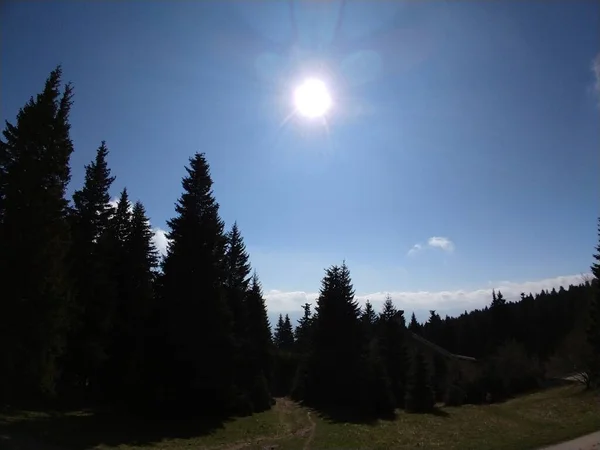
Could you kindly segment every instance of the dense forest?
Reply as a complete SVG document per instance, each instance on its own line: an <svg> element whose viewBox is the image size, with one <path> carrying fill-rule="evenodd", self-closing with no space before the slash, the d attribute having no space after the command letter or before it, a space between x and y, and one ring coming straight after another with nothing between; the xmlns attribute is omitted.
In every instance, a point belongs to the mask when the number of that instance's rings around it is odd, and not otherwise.
<svg viewBox="0 0 600 450"><path fill-rule="evenodd" d="M228 230L220 216L206 155L198 152L189 159L174 215L168 222L169 248L161 258L152 244L152 230L143 204L123 190L115 207L110 201L111 177L108 145L103 141L85 170L85 181L69 200L66 195L70 177L70 157L74 150L70 134L69 114L74 97L71 84L62 85L60 66L51 73L42 90L19 110L14 124L6 122L0 146L0 405L43 403L107 406L146 414L209 415L249 414L271 408L274 396L288 396L330 414L349 413L367 416L390 416L398 407L414 412L431 412L436 402L451 404L489 402L541 387L553 377L574 376L589 388L598 386L600 378L600 245L596 248L591 278L582 284L548 292L523 293L519 301L507 302L500 291L493 293L489 307L442 319L434 310L425 324L406 317L389 296L380 312L356 302L349 268L344 263L326 268L316 305L305 304L303 317L294 325L286 315L271 327L258 275L253 271L240 229L235 223Z"/></svg>

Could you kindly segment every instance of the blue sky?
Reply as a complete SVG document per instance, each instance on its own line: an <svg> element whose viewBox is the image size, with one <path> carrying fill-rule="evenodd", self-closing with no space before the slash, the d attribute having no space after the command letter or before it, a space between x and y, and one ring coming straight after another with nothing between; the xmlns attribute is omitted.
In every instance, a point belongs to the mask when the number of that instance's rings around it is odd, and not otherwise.
<svg viewBox="0 0 600 450"><path fill-rule="evenodd" d="M597 236L600 136L598 86L592 64L600 51L600 3L596 2L233 2L3 2L1 15L1 118L11 120L30 95L38 92L51 69L61 62L65 78L76 85L71 127L74 144L72 190L81 187L84 165L92 159L101 139L107 141L115 181L113 197L124 187L145 203L154 228L165 229L181 190L180 180L189 157L198 150L207 153L223 218L229 226L237 219L267 294L270 312L296 311L317 292L325 266L347 260L360 298L380 301L390 291L400 307L421 313L431 308L452 313L488 303L492 287L504 288L510 299L520 292L571 282L588 270ZM318 76L328 84L335 105L324 122L288 117L293 110L292 91L305 76Z"/></svg>

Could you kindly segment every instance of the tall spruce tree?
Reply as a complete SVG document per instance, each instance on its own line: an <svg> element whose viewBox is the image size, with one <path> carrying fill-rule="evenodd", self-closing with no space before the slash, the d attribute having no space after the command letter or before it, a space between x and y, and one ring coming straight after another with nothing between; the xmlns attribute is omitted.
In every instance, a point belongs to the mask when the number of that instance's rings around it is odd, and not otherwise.
<svg viewBox="0 0 600 450"><path fill-rule="evenodd" d="M197 153L191 158L187 173L182 182L184 191L175 207L176 216L168 221L170 245L163 263L163 275L161 279L161 315L165 323L165 352L157 399L160 403L175 406L183 413L190 412L215 414L229 412L235 397L234 372L234 345L232 319L223 287L226 279L225 264L226 239L223 222L219 215L219 206L213 195L210 171L204 154Z"/></svg>
<svg viewBox="0 0 600 450"><path fill-rule="evenodd" d="M408 328L411 332L419 334L421 332L421 328L422 328L418 321L417 321L415 313L413 312L411 316L410 322Z"/></svg>
<svg viewBox="0 0 600 450"><path fill-rule="evenodd" d="M294 377L297 371L297 366L298 360L297 355L294 351L294 335L290 320L288 315L284 316L280 314L274 332L273 337L274 349L275 347L273 362L273 380L271 384L273 394L277 396L285 396L292 393Z"/></svg>
<svg viewBox="0 0 600 450"><path fill-rule="evenodd" d="M294 336L293 329L288 313L284 317L280 314L275 330L274 337L274 343L277 349L284 351L292 351L294 346Z"/></svg>
<svg viewBox="0 0 600 450"><path fill-rule="evenodd" d="M311 304L305 303L302 307L304 312L302 317L298 321L298 325L294 331L295 337L295 350L297 357L297 366L292 389L292 397L300 399L304 397L307 378L307 371L313 346L313 341L312 337L314 325L314 317L311 310Z"/></svg>
<svg viewBox="0 0 600 450"><path fill-rule="evenodd" d="M304 391L304 400L310 404L325 408L335 407L353 411L373 413L375 409L373 405L381 396L372 395L374 378L366 351L368 347L363 331L360 319L360 309L354 298L354 291L348 268L345 263L340 266L333 266L327 269L317 301L317 317L314 323L312 351L308 363Z"/></svg>
<svg viewBox="0 0 600 450"><path fill-rule="evenodd" d="M491 330L492 337L491 341L490 352L495 351L497 347L501 345L508 337L508 333L511 328L510 326L508 305L503 295L499 290L497 294L493 289L492 296L492 301L490 306L491 322Z"/></svg>
<svg viewBox="0 0 600 450"><path fill-rule="evenodd" d="M435 310L430 310L430 316L427 322L422 326L424 337L434 342L439 344L443 341L442 337L443 333L444 323L440 316L436 312Z"/></svg>
<svg viewBox="0 0 600 450"><path fill-rule="evenodd" d="M130 341L125 337L129 332L129 316L128 311L131 292L126 288L129 281L129 266L127 246L128 240L131 233L132 211L127 190L123 189L119 197L115 212L110 219L107 229L108 238L104 242L110 247L107 252L110 276L115 285L115 303L113 319L111 323L111 334L107 347L107 363L102 375L103 390L112 400L116 399L123 400L131 391L124 388L124 381L130 377L128 366L132 363L128 346Z"/></svg>
<svg viewBox="0 0 600 450"><path fill-rule="evenodd" d="M360 319L362 323L366 339L369 340L375 337L375 327L377 320L377 315L370 301L367 300L364 308L361 312Z"/></svg>
<svg viewBox="0 0 600 450"><path fill-rule="evenodd" d="M246 299L246 306L248 321L248 337L251 352L268 384L272 383L273 371L273 363L272 359L273 347L273 343L266 305L258 275L254 273L251 279Z"/></svg>
<svg viewBox="0 0 600 450"><path fill-rule="evenodd" d="M250 274L251 270L247 251L237 223L234 223L231 229L226 235L225 272L225 287L229 307L233 316L233 323L236 340L236 345L242 345L242 342L245 338L247 323L247 314L245 300L250 280Z"/></svg>
<svg viewBox="0 0 600 450"><path fill-rule="evenodd" d="M109 389L122 401L134 403L141 396L144 385L141 381L146 379L145 372L145 352L153 350L146 345L148 318L154 304L154 290L155 270L158 264L158 254L152 242L153 233L143 204L138 201L131 207L125 188L119 200L116 213L110 224L116 249L115 256L121 259L113 261L114 277L118 282L117 303L115 311L112 345L110 355Z"/></svg>
<svg viewBox="0 0 600 450"><path fill-rule="evenodd" d="M313 320L311 308L311 304L307 303L302 306L303 310L303 316L298 321L298 325L294 331L296 348L299 353L303 355L309 351L311 346L311 336Z"/></svg>
<svg viewBox="0 0 600 450"><path fill-rule="evenodd" d="M380 336L381 326L378 315L375 311L370 301L367 301L360 317L361 322L365 336L365 343L364 356L366 365L362 380L363 384L366 388L363 394L366 398L362 400L364 411L367 415L386 415L390 414L398 403L392 388L392 382L388 372L386 360L382 355L382 343L385 347L386 342L380 342Z"/></svg>
<svg viewBox="0 0 600 450"><path fill-rule="evenodd" d="M419 351L415 351L412 360L411 368L409 372L408 382L406 390L405 406L407 411L417 413L422 413L431 412L434 407L434 394L430 382L430 374L425 360L423 354Z"/></svg>
<svg viewBox="0 0 600 450"><path fill-rule="evenodd" d="M403 406L405 394L406 377L408 366L408 358L405 343L405 325L404 312L396 309L390 296L388 295L383 305L383 309L379 315L378 322L378 339L381 355L391 384L391 388L396 402L396 406L402 408Z"/></svg>
<svg viewBox="0 0 600 450"><path fill-rule="evenodd" d="M68 203L65 193L70 177L69 162L73 147L70 135L69 113L72 103L72 87L68 83L61 92L61 66L51 72L41 93L31 98L17 114L16 124L6 123L0 143L0 256L0 284L2 291L0 302L0 401L53 394L59 374L58 361L63 351L65 335L69 325L69 306L71 297L66 255L70 239L67 218Z"/></svg>
<svg viewBox="0 0 600 450"><path fill-rule="evenodd" d="M85 167L85 178L83 188L73 193L73 205L71 221L73 244L71 252L73 274L76 290L76 314L77 320L70 334L65 364L70 389L76 387L100 396L98 383L108 356L107 349L111 339L113 315L116 301L116 281L113 277L113 253L115 249L109 231L109 223L115 212L114 208L110 203L109 190L115 179L112 175L107 162L108 150L106 143L102 141L94 160Z"/></svg>
<svg viewBox="0 0 600 450"><path fill-rule="evenodd" d="M262 411L269 408L271 399L268 389L268 383L259 356L259 351L256 340L250 334L250 320L248 306L250 275L251 270L248 255L238 226L235 222L231 229L226 235L227 243L225 257L225 291L229 307L233 316L233 324L235 348L235 379L238 391L237 408L242 412ZM262 293L259 300L254 296L254 306L260 309L253 311L255 318L261 321L261 315L260 305L255 302L262 299ZM264 357L264 353L260 352L260 356ZM264 313L264 303L262 307Z"/></svg>

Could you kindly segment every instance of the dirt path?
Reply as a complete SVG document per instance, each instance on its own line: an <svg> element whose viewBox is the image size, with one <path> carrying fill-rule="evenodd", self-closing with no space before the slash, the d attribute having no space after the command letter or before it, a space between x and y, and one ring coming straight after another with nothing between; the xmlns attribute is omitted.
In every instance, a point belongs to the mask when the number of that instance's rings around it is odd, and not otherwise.
<svg viewBox="0 0 600 450"><path fill-rule="evenodd" d="M569 441L565 442L541 449L542 450L600 450L600 431Z"/></svg>
<svg viewBox="0 0 600 450"><path fill-rule="evenodd" d="M308 450L315 434L316 424L313 420L310 412L307 412L307 418L309 425L300 429L294 430L289 415L296 406L294 402L286 398L279 398L275 406L278 414L279 422L282 424L285 431L279 434L273 435L257 436L248 441L235 442L231 443L207 448L206 450L241 450L258 445L265 444L264 449L278 448L276 442L282 440L293 437L304 438L302 437L307 436L303 449Z"/></svg>
<svg viewBox="0 0 600 450"><path fill-rule="evenodd" d="M310 426L309 431L310 429L309 435L304 445L303 450L309 450L316 431L316 424L312 418L311 415L311 411L307 412L307 417L310 424Z"/></svg>

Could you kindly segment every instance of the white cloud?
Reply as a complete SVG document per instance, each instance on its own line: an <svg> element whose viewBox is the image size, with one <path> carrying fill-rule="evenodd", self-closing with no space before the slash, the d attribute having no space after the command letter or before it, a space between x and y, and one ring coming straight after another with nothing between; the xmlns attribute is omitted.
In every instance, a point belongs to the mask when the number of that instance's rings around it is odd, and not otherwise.
<svg viewBox="0 0 600 450"><path fill-rule="evenodd" d="M428 239L428 246L434 248L439 248L445 251L450 252L454 251L454 243L449 239L445 237L437 237L435 236Z"/></svg>
<svg viewBox="0 0 600 450"><path fill-rule="evenodd" d="M318 293L309 293L302 291L295 291L287 292L276 290L270 290L264 294L268 310L271 313L282 313L298 311L302 311L302 306L306 303L310 303L314 306L316 298L318 297Z"/></svg>
<svg viewBox="0 0 600 450"><path fill-rule="evenodd" d="M167 247L169 242L166 236L166 232L158 227L152 230L154 234L152 240L155 247L158 251L161 256L165 256L167 251Z"/></svg>
<svg viewBox="0 0 600 450"><path fill-rule="evenodd" d="M505 298L509 301L519 300L521 292L534 294L542 290L559 289L560 286L567 287L571 284L576 285L584 281L590 274L572 275L518 283L507 281L498 282L494 285L475 290L462 290L433 292L427 291L405 292L400 291L394 292L381 291L363 295L357 295L356 300L363 306L368 298L377 311L389 293L397 307L408 312L435 310L442 314L456 315L461 313L465 310L471 310L489 305L492 297L492 289L500 290ZM265 293L266 302L270 314L287 313L301 311L301 306L308 302L314 304L318 294L301 291L287 292L272 290Z"/></svg>
<svg viewBox="0 0 600 450"><path fill-rule="evenodd" d="M429 238L426 245L423 245L419 243L415 244L407 253L408 256L412 256L427 248L436 248L450 253L454 251L455 247L454 243L448 238L438 236L434 236Z"/></svg>

